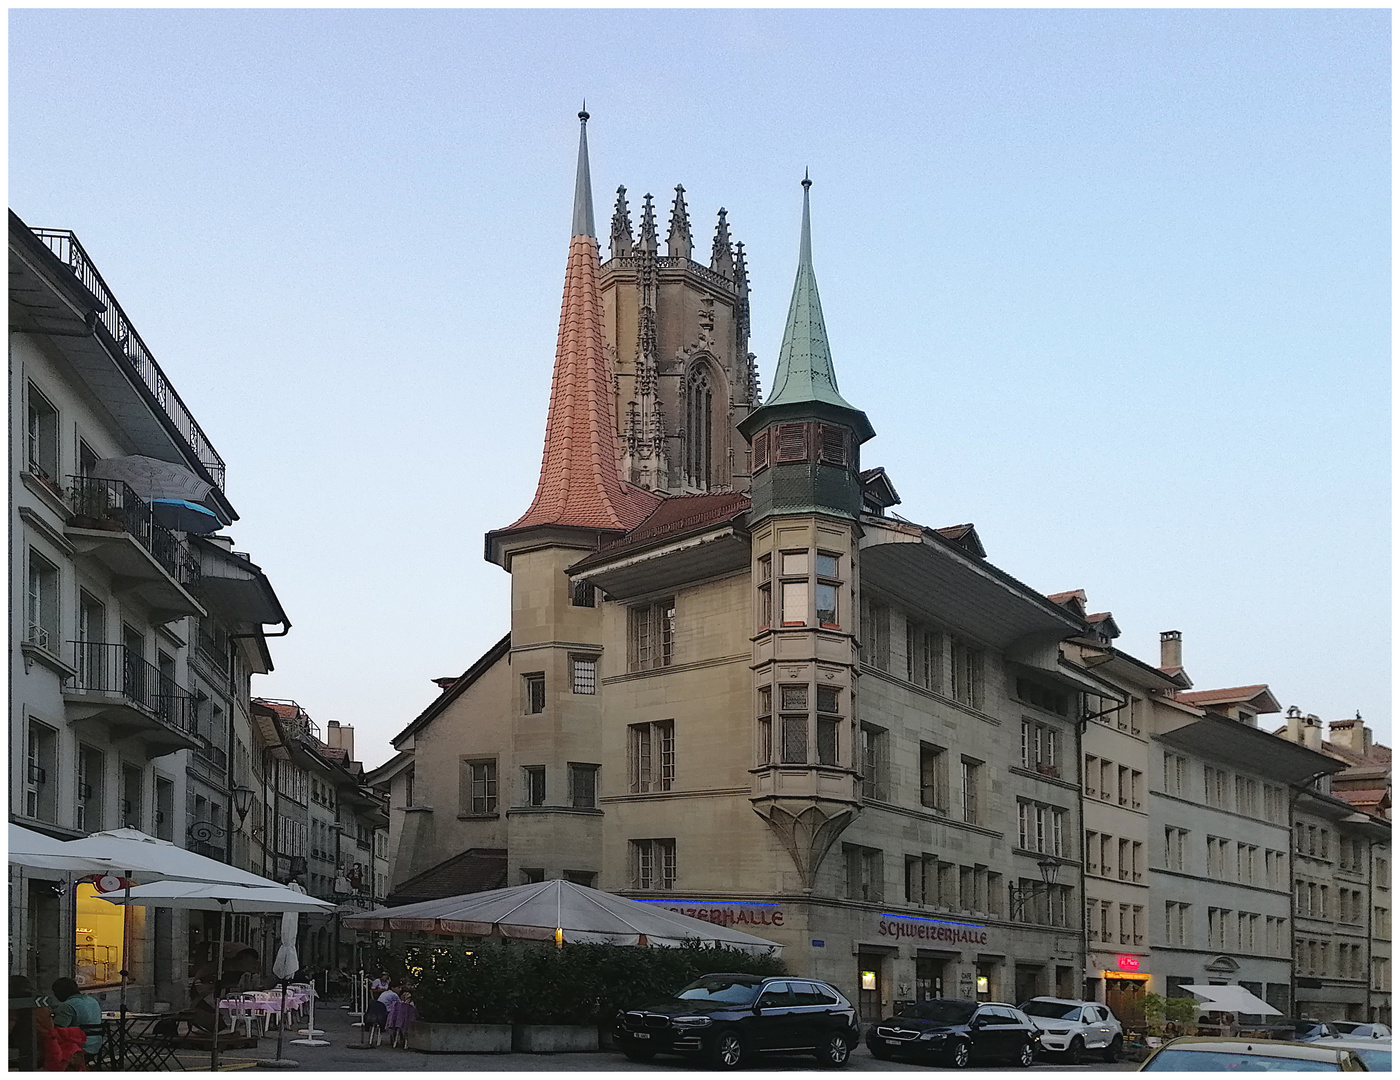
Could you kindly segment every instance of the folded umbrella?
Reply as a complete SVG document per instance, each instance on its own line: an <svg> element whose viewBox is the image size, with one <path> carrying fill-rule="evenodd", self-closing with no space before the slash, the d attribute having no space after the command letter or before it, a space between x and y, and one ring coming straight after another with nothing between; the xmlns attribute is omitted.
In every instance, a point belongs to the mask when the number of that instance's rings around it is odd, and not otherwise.
<svg viewBox="0 0 1400 1080"><path fill-rule="evenodd" d="M181 464L141 455L101 459L90 469L94 478L123 481L142 499L186 499L202 503L213 490L212 485Z"/></svg>

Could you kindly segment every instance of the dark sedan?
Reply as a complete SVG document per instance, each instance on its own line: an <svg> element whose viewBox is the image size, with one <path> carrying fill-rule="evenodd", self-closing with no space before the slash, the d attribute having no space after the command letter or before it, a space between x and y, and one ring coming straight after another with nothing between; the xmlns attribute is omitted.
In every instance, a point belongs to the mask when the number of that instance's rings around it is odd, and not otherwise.
<svg viewBox="0 0 1400 1080"><path fill-rule="evenodd" d="M1015 1007L1004 1003L983 1003L954 999L930 999L906 1008L903 1013L881 1021L867 1030L867 1047L876 1058L887 1059L898 1057L964 1068L975 1062L1002 1062L1028 1068L1033 1062L1039 1042L1039 1033L1029 1019Z"/></svg>
<svg viewBox="0 0 1400 1080"><path fill-rule="evenodd" d="M698 978L671 998L637 1009L625 1010L618 1015L615 1033L616 1043L630 1061L645 1061L660 1053L697 1056L715 1068L733 1069L765 1053L814 1053L822 1066L844 1067L860 1036L855 1007L834 988L816 980L720 973Z"/></svg>

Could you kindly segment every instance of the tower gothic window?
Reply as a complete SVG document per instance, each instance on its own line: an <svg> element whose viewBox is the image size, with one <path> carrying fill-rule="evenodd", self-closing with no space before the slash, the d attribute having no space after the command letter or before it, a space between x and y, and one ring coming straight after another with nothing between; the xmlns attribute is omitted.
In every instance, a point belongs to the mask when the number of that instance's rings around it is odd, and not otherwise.
<svg viewBox="0 0 1400 1080"><path fill-rule="evenodd" d="M712 404L713 396L706 369L701 365L692 371L687 390L687 430L689 438L688 455L688 470L692 482L695 486L707 489L712 486Z"/></svg>

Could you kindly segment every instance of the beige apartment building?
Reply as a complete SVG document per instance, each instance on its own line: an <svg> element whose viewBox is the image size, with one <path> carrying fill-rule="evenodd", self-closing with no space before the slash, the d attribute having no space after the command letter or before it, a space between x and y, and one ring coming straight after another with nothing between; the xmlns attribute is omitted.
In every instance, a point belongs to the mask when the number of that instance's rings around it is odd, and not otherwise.
<svg viewBox="0 0 1400 1080"><path fill-rule="evenodd" d="M883 469L862 467L871 422L838 392L813 272L806 192L797 279L772 393L757 408L756 378L743 385L742 261L731 258L722 221L709 269L687 261L684 246L659 267L661 291L635 286L656 243L649 208L635 245L620 210L614 221L612 258L599 265L584 140L542 471L533 504L516 523L487 535L486 556L512 576L511 632L459 678L436 680L443 693L393 741L398 755L371 778L391 789L392 899L479 882L563 877L740 927L782 943L790 969L832 980L874 1017L898 1001L941 995L1004 999L1079 992L1084 964L1077 718L1081 694L1115 691L1060 655L1060 641L1091 633L1086 621L990 564L973 527L928 528L887 513L900 500ZM614 352L634 357L635 388L650 383L647 356L656 353L661 416L681 417L667 483L628 461L627 406L617 399ZM733 425L716 423L723 382ZM709 382L710 404L697 407L697 372Z"/></svg>

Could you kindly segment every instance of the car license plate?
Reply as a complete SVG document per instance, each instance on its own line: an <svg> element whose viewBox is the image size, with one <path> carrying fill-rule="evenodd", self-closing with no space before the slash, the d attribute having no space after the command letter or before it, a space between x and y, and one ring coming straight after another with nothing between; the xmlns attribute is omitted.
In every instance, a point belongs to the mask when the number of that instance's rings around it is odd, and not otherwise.
<svg viewBox="0 0 1400 1080"><path fill-rule="evenodd" d="M633 1033L632 1037L636 1039L641 1039L643 1040L650 1039L650 1034L646 1033L636 1032L638 1033Z"/></svg>

